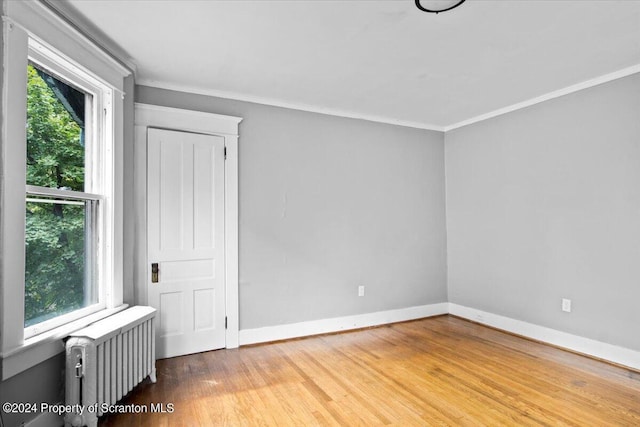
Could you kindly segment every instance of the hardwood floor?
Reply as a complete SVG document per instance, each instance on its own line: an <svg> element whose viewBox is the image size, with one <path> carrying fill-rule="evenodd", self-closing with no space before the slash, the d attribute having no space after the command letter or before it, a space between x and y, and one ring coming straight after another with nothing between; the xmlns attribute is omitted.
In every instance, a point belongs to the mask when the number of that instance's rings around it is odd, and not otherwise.
<svg viewBox="0 0 640 427"><path fill-rule="evenodd" d="M455 426L504 425L640 426L640 373L618 367L507 334L451 316L443 316L356 331L204 353L157 361L158 380L157 384L144 383L126 397L121 404L136 404L148 408L150 403L173 403L175 411L171 413L111 414L101 419L100 426L293 426L326 425L359 426L392 425L400 426L447 425Z"/></svg>

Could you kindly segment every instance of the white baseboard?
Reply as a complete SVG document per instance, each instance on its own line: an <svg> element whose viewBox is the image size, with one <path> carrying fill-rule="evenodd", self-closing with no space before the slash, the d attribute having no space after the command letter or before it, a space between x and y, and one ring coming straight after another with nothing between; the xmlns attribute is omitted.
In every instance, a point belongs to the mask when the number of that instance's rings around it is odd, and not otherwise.
<svg viewBox="0 0 640 427"><path fill-rule="evenodd" d="M47 427L64 426L64 417L56 414L52 412L43 412L36 417L29 421L24 424L24 427Z"/></svg>
<svg viewBox="0 0 640 427"><path fill-rule="evenodd" d="M433 304L365 314L334 318L309 321L282 325L240 330L239 335L239 345L246 345L301 337L342 331L380 325L440 315L448 313L448 303Z"/></svg>
<svg viewBox="0 0 640 427"><path fill-rule="evenodd" d="M450 314L489 326L590 356L635 369L640 370L640 352L526 322L452 303L439 303L433 304L365 314L317 320L251 329L239 330L239 345L247 345L349 330L417 319L446 314Z"/></svg>
<svg viewBox="0 0 640 427"><path fill-rule="evenodd" d="M534 324L455 304L449 303L449 313L469 320L493 327L580 353L632 368L640 370L640 352L567 333Z"/></svg>

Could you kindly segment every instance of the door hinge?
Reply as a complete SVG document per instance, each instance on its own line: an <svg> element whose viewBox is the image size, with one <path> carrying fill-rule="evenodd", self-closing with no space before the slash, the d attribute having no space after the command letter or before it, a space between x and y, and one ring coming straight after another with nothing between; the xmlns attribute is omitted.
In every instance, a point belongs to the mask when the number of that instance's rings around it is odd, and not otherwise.
<svg viewBox="0 0 640 427"><path fill-rule="evenodd" d="M227 148L225 145L224 150L224 158L226 161L227 157Z"/></svg>
<svg viewBox="0 0 640 427"><path fill-rule="evenodd" d="M225 317L225 329L229 328L228 327L228 319L226 315Z"/></svg>

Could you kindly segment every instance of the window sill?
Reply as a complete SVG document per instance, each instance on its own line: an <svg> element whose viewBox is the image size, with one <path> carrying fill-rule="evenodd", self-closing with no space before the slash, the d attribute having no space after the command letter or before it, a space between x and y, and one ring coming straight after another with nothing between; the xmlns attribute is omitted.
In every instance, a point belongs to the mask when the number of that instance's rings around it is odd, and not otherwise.
<svg viewBox="0 0 640 427"><path fill-rule="evenodd" d="M3 381L40 363L56 355L64 350L64 344L62 339L66 337L71 333L102 319L112 315L127 308L128 304L123 304L115 308L102 310L49 331L43 333L25 340L22 346L9 350L2 355L2 379Z"/></svg>

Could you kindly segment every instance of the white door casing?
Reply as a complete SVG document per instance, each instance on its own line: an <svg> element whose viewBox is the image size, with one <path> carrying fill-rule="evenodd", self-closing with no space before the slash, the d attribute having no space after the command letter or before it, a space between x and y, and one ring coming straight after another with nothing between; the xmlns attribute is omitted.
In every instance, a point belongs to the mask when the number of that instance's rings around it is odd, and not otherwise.
<svg viewBox="0 0 640 427"><path fill-rule="evenodd" d="M224 138L218 136L149 128L147 134L148 163L147 176L147 231L149 268L154 265L158 268L157 274L148 273L148 303L158 310L157 343L157 356L163 358L216 349L225 347L224 214Z"/></svg>
<svg viewBox="0 0 640 427"><path fill-rule="evenodd" d="M167 336L166 352L159 347L157 357L164 357L212 348L221 344L210 344L222 338L222 346L229 348L238 347L239 318L238 313L238 215L237 157L238 128L241 118L137 103L135 116L134 173L133 204L135 208L134 235L134 296L136 304L163 305L173 307L164 314L159 312L159 321L164 323L163 334ZM178 188L170 182L179 175L166 164L165 190L168 194L195 191L193 195L207 190L206 179L193 180L193 176L215 174L209 183L215 194L224 193L223 204L219 199L210 210L214 213L210 230L203 221L202 214L206 209L194 209L185 204L172 203L161 208L157 199L162 190L147 182L147 176L153 173L158 184L162 184L160 175L150 169L157 167L162 168L161 160L154 159L150 139L158 135L170 136L173 132L181 135L186 132L192 148L181 148L189 153L182 155L181 167L183 176L191 157L196 167L191 171L194 190ZM151 233L152 227L157 230L161 225L147 210L147 200L159 210L166 209L165 216L182 217L180 230L166 229L165 246ZM222 246L224 256L212 257L212 264L207 264L203 246L206 240L203 236L210 232L223 240L214 242L212 253ZM193 328L192 332L205 338L192 338L193 344L179 332L190 323ZM151 264L157 261L159 265L159 283L154 283L155 288L151 288ZM165 158L175 162L177 158L175 143L167 143ZM177 240L183 241L183 249L191 244L196 248L189 254L182 254L174 247ZM150 246L161 248L165 255L175 257L174 261L153 260L152 256L163 255ZM226 287L223 298L213 298L220 286ZM197 296L190 306L185 303L188 292ZM206 303L216 300L218 305L214 310L206 310ZM208 143L214 146L210 159L205 147ZM224 329L224 317L219 314L226 311L228 328ZM182 279L188 279L182 288L174 289ZM224 162L223 167L215 167L216 160ZM182 302L181 309L175 309L177 299ZM191 237L184 231L192 227ZM207 287L207 280L212 281L213 288ZM208 173L207 164L215 165ZM216 224L223 231L215 233ZM200 341L210 342L205 346L200 346ZM218 313L219 319L212 317L214 312ZM194 227L200 221L201 228ZM184 210L178 213L177 206ZM149 219L156 224L147 224ZM221 279L223 284L214 284ZM203 333L206 328L211 334ZM216 205L220 212L216 213Z"/></svg>

